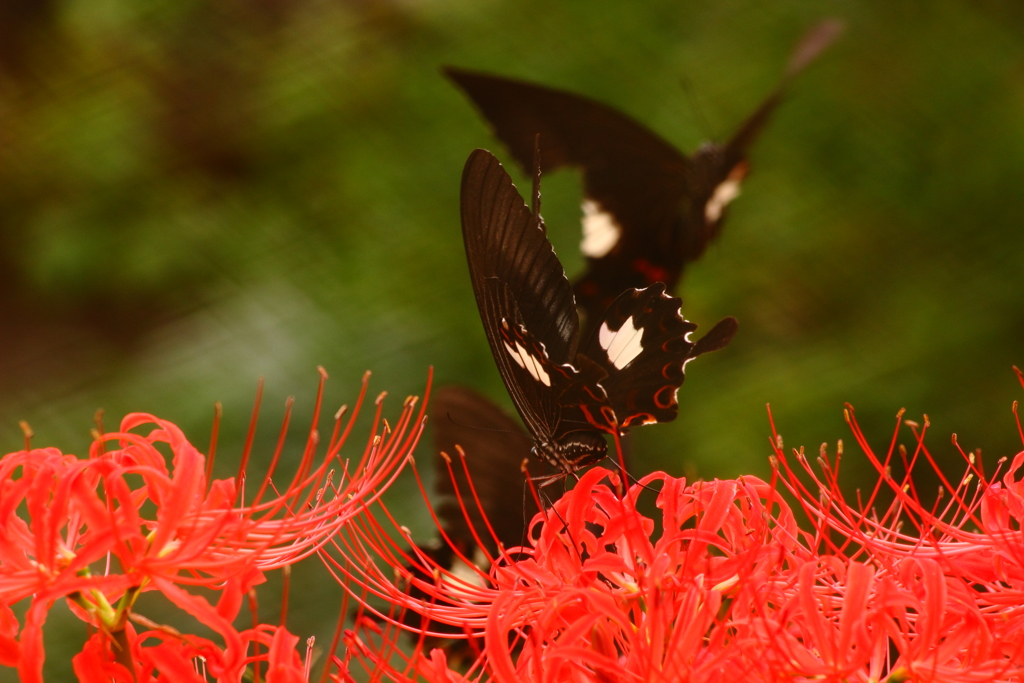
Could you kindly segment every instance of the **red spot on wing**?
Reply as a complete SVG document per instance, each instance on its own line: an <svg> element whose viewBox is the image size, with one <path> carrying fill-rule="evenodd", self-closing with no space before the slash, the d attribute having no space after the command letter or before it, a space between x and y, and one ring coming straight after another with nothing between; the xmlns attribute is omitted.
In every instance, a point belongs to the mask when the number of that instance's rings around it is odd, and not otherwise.
<svg viewBox="0 0 1024 683"><path fill-rule="evenodd" d="M659 408L666 409L670 408L676 404L676 387L671 385L660 388L655 394L653 398L655 403Z"/></svg>
<svg viewBox="0 0 1024 683"><path fill-rule="evenodd" d="M627 418L621 427L626 428L634 426L638 424L642 425L653 424L658 422L657 418L649 413L638 413Z"/></svg>
<svg viewBox="0 0 1024 683"><path fill-rule="evenodd" d="M644 258L637 258L632 263L633 269L644 277L649 284L657 282L667 282L669 278L669 272L665 268L652 263Z"/></svg>
<svg viewBox="0 0 1024 683"><path fill-rule="evenodd" d="M726 179L726 180L738 182L743 180L749 172L750 166L748 161L742 160L731 169Z"/></svg>
<svg viewBox="0 0 1024 683"><path fill-rule="evenodd" d="M609 405L600 405L596 414L591 410L591 406L584 404L579 407L589 423L599 430L614 434L618 429L618 421L614 411Z"/></svg>

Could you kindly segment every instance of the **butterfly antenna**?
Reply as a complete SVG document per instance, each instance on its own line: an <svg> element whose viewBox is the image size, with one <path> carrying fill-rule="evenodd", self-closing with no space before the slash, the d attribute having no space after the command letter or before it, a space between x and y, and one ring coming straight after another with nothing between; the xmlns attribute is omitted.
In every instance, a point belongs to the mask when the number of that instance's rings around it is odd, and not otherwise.
<svg viewBox="0 0 1024 683"><path fill-rule="evenodd" d="M545 524L550 522L548 511L553 512L555 517L560 521L569 538L574 551L582 563L582 555L576 547L576 542L571 533L566 522L554 507L554 502L542 489L546 486L559 480L567 481L567 473L561 473L545 477L530 477L528 469L528 460L523 461L522 470L526 476L525 486L528 486L536 504L544 516ZM526 523L524 523L524 540L527 532ZM535 481L544 481L538 486L534 486ZM525 491L524 493L524 519L525 517ZM579 477L572 473L578 481Z"/></svg>
<svg viewBox="0 0 1024 683"><path fill-rule="evenodd" d="M641 483L638 479L627 473L626 475L631 485L639 486L645 490L654 493L660 493L660 489L654 489L647 485Z"/></svg>
<svg viewBox="0 0 1024 683"><path fill-rule="evenodd" d="M541 167L540 133L536 133L535 138L533 168L532 203L532 209L534 216L540 219L541 202L540 191Z"/></svg>
<svg viewBox="0 0 1024 683"><path fill-rule="evenodd" d="M545 512L545 522L547 519L546 510L553 510L553 500L539 487L533 487L534 478L527 476L524 481L523 486L523 503L522 510L523 528L520 545L522 547L526 547L529 536L529 524L532 519L528 517L527 506L527 493L528 491L534 502L541 511ZM556 515L561 521L561 518L556 511Z"/></svg>
<svg viewBox="0 0 1024 683"><path fill-rule="evenodd" d="M703 139L708 140L716 139L709 120L706 116L699 99L695 93L692 82L686 75L680 77L680 82L684 93L689 101L691 109L694 111L699 126L701 130L701 135Z"/></svg>
<svg viewBox="0 0 1024 683"><path fill-rule="evenodd" d="M529 459L525 458L521 465L521 470L525 477L525 485L529 487L532 496L539 511L546 513L550 506L550 501L545 495L543 502L540 497L540 488L547 485L559 477L565 477L561 474L557 475L544 475L535 477L530 475L529 468ZM540 484L535 486L535 482L543 482ZM549 505L545 506L545 500Z"/></svg>
<svg viewBox="0 0 1024 683"><path fill-rule="evenodd" d="M567 522L554 507L550 499L546 499L549 505L549 509L554 513L554 515L562 525L562 528L568 538L573 551L576 555L578 560L582 563L583 559L581 549L576 546L578 545L572 534Z"/></svg>
<svg viewBox="0 0 1024 683"><path fill-rule="evenodd" d="M525 547L528 535L529 529L528 530L529 522L527 508L528 492L532 488L530 484L528 473L523 482L523 491L522 514L522 518L523 522L522 531L520 542L520 547Z"/></svg>

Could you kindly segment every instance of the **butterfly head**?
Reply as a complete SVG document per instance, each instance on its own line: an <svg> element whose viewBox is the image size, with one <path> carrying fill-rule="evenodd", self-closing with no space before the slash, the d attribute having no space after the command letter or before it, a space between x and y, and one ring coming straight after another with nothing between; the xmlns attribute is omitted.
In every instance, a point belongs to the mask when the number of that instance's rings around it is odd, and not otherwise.
<svg viewBox="0 0 1024 683"><path fill-rule="evenodd" d="M570 432L550 441L537 442L533 449L534 455L567 475L605 458L608 450L607 443L604 438L599 432L586 430Z"/></svg>

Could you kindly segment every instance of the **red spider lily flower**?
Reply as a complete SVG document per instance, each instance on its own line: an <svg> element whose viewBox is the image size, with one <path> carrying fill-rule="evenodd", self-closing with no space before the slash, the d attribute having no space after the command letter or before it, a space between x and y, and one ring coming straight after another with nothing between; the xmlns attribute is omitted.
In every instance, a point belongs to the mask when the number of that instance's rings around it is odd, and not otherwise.
<svg viewBox="0 0 1024 683"><path fill-rule="evenodd" d="M132 625L127 624L124 641L131 650L132 671L119 663L113 650L120 646L103 633L93 635L80 653L73 658L74 671L81 683L109 683L113 681L131 683L207 683L210 679L229 681L241 680L244 672L242 667L227 664L235 658L226 655L224 650L208 639L160 630L137 633ZM308 663L303 662L296 649L298 638L282 627L264 625L236 634L247 650L252 645L261 645L255 650L258 654L245 658L244 667L265 667L262 679L268 683L305 683L308 679Z"/></svg>
<svg viewBox="0 0 1024 683"><path fill-rule="evenodd" d="M480 586L428 565L420 572L437 576L434 586L408 575L431 599L414 600L371 559L376 555L388 557L399 573L414 558L387 544L375 519L368 515L361 534L340 548L352 567L349 578L360 591L392 600L400 609L412 610L433 620L458 626L483 639L485 647L470 671L502 681L543 680L720 680L742 671L749 675L764 667L763 656L751 657L750 639L763 644L765 628L758 628L766 596L784 589L776 584L785 567L799 566L815 558L797 542L799 532L792 516L769 485L755 478L690 485L662 474L651 475L619 498L614 474L595 467L531 526L536 538L520 560L503 555ZM411 656L402 672L392 668L388 660L394 653L369 647L374 635L366 628L349 634L350 650L370 667L404 681L418 675L428 680L461 680L436 649L429 657ZM660 485L661 535L652 539L655 522L637 511L637 500L649 487ZM378 611L378 615L401 627L402 619Z"/></svg>
<svg viewBox="0 0 1024 683"><path fill-rule="evenodd" d="M879 473L878 483L865 500L846 501L838 485L839 451L833 460L823 448L817 474L799 450L794 457L813 484L805 487L773 432L775 475L771 484L752 478L691 484L658 472L619 496L613 473L592 469L550 509L533 519L528 546L500 553L488 571L461 557L475 572L470 579L437 564L413 545L385 508L357 519L335 543L329 565L377 620L361 620L347 633L348 663L370 670L376 681L677 681L968 682L1024 680L1024 583L1021 570L1024 487L1016 473L1024 464L1024 452L1014 458L1007 473L986 477L978 457L966 454L967 472L955 486L944 478L944 497L930 507L922 503L911 473L924 462L942 477L924 443L925 430L912 423L913 452L900 447L895 434L886 455L876 456L848 410L847 415L857 442ZM449 633L426 633L411 653L397 649L397 629L408 628L407 610L463 631L464 637L482 643L474 662L451 663L442 649L423 652L425 635L460 637ZM778 487L791 492L812 523L809 530L800 530ZM658 488L658 518L647 518L636 503L648 488ZM893 502L883 510L875 509L887 495Z"/></svg>
<svg viewBox="0 0 1024 683"><path fill-rule="evenodd" d="M288 418L271 468L250 500L246 501L244 468L248 458L248 446L238 478L208 481L206 459L174 424L143 413L126 416L119 431L97 435L86 460L50 449L24 450L0 459L0 664L17 666L22 682L40 682L44 656L42 628L52 602L66 597L74 613L100 632L84 656L96 657L115 652L126 675L134 665L124 639L135 600L142 591L157 590L177 606L220 635L226 644L215 659L202 654L213 674L235 680L244 668L249 640L231 626L247 592L263 580L263 572L289 565L309 556L385 490L398 475L423 430L424 417L414 397L407 400L394 429L382 418L383 394L379 397L371 437L357 463L339 457L365 395L368 375L347 426L342 423L343 410L336 415L332 435L322 456L316 454L321 441L316 430L326 376L322 371L313 426L293 480L278 494L270 479L282 449ZM9 605L31 597L21 633ZM201 586L219 595L215 605L188 589ZM183 641L173 645L168 639L155 653L187 648ZM155 424L147 435L131 431ZM256 421L254 413L248 444L252 443ZM171 450L170 463L158 446ZM111 636L119 645L111 650L108 646ZM90 664L82 670L99 671Z"/></svg>
<svg viewBox="0 0 1024 683"><path fill-rule="evenodd" d="M771 487L753 477L691 485L663 474L648 476L620 500L602 470L592 470L554 507L540 533L531 558L496 567L494 575L499 592L485 632L491 666L500 680L580 680L719 680L741 673L753 674L759 666L744 647L731 646L758 635L750 630L763 608L763 596L777 589L770 584L784 567L798 565L811 559L794 541L798 530L788 509L777 507ZM659 483L660 537L651 537L656 524L638 512L636 502L645 488ZM522 638L522 650L515 662L499 644L515 637Z"/></svg>
<svg viewBox="0 0 1024 683"><path fill-rule="evenodd" d="M818 477L801 450L793 453L801 471L813 479L816 490L804 488L773 429L774 460L786 487L795 495L816 528L808 543L821 557L854 558L870 568L872 581L853 608L861 622L853 627L859 634L878 633L879 637L866 680L881 680L883 673L897 680L932 681L1019 681L1024 673L1024 540L1021 536L1021 486L1015 475L1024 461L1024 452L1018 454L1000 481L986 475L978 454L962 453L967 471L954 485L945 477L924 442L926 428L897 416L896 430L884 456L878 457L856 422L849 406L845 415L858 444L880 476L867 500L848 501L837 483L843 444L831 459L823 445L818 460L823 475ZM930 507L922 502L914 485L914 470L925 462L944 484L938 500ZM850 654L849 642L836 630L819 633L814 650L801 653L824 662L824 655L837 649ZM909 425L915 445L911 453L897 442L903 424ZM798 667L801 673L811 673L814 667L805 661ZM883 510L877 510L878 501L888 497L893 501ZM841 621L849 623L850 612L844 607ZM830 622L834 628L841 622L834 617Z"/></svg>

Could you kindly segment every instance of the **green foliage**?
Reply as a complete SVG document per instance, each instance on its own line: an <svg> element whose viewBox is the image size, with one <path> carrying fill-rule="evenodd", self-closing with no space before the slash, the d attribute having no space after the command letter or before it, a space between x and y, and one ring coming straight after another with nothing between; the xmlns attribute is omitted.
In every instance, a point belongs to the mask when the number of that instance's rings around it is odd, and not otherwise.
<svg viewBox="0 0 1024 683"><path fill-rule="evenodd" d="M481 335L465 273L457 217L458 180L463 157L476 145L503 151L462 96L437 74L444 62L480 68L573 89L621 107L687 150L711 134L722 139L774 84L795 38L820 15L817 3L791 2L772 8L738 1L695 6L672 3L301 3L168 3L158 6L57 2L32 20L37 39L4 60L0 200L7 296L4 410L8 448L16 447L18 418L61 446L77 444L95 408L152 410L204 432L213 399L226 401L229 419L242 419L255 377L268 376L271 395L303 392L321 363L347 388L369 366L393 392L417 391L429 363L442 381L463 381L505 399ZM679 424L645 430L637 439L654 466L678 470L684 458L708 476L764 468L765 402L772 401L783 431L811 444L841 434L840 407L848 400L879 429L900 406L929 412L941 433L958 430L1002 456L1015 447L1006 412L1023 332L1019 179L1024 162L1020 88L1015 85L1024 40L1004 17L982 5L943 2L893 7L851 2L834 10L849 23L847 34L801 79L754 152L754 171L719 241L689 273L682 288L686 314L704 326L729 313L741 319L742 331L729 350L691 366ZM545 208L554 241L571 274L578 269L578 178L567 172L545 179Z"/></svg>

